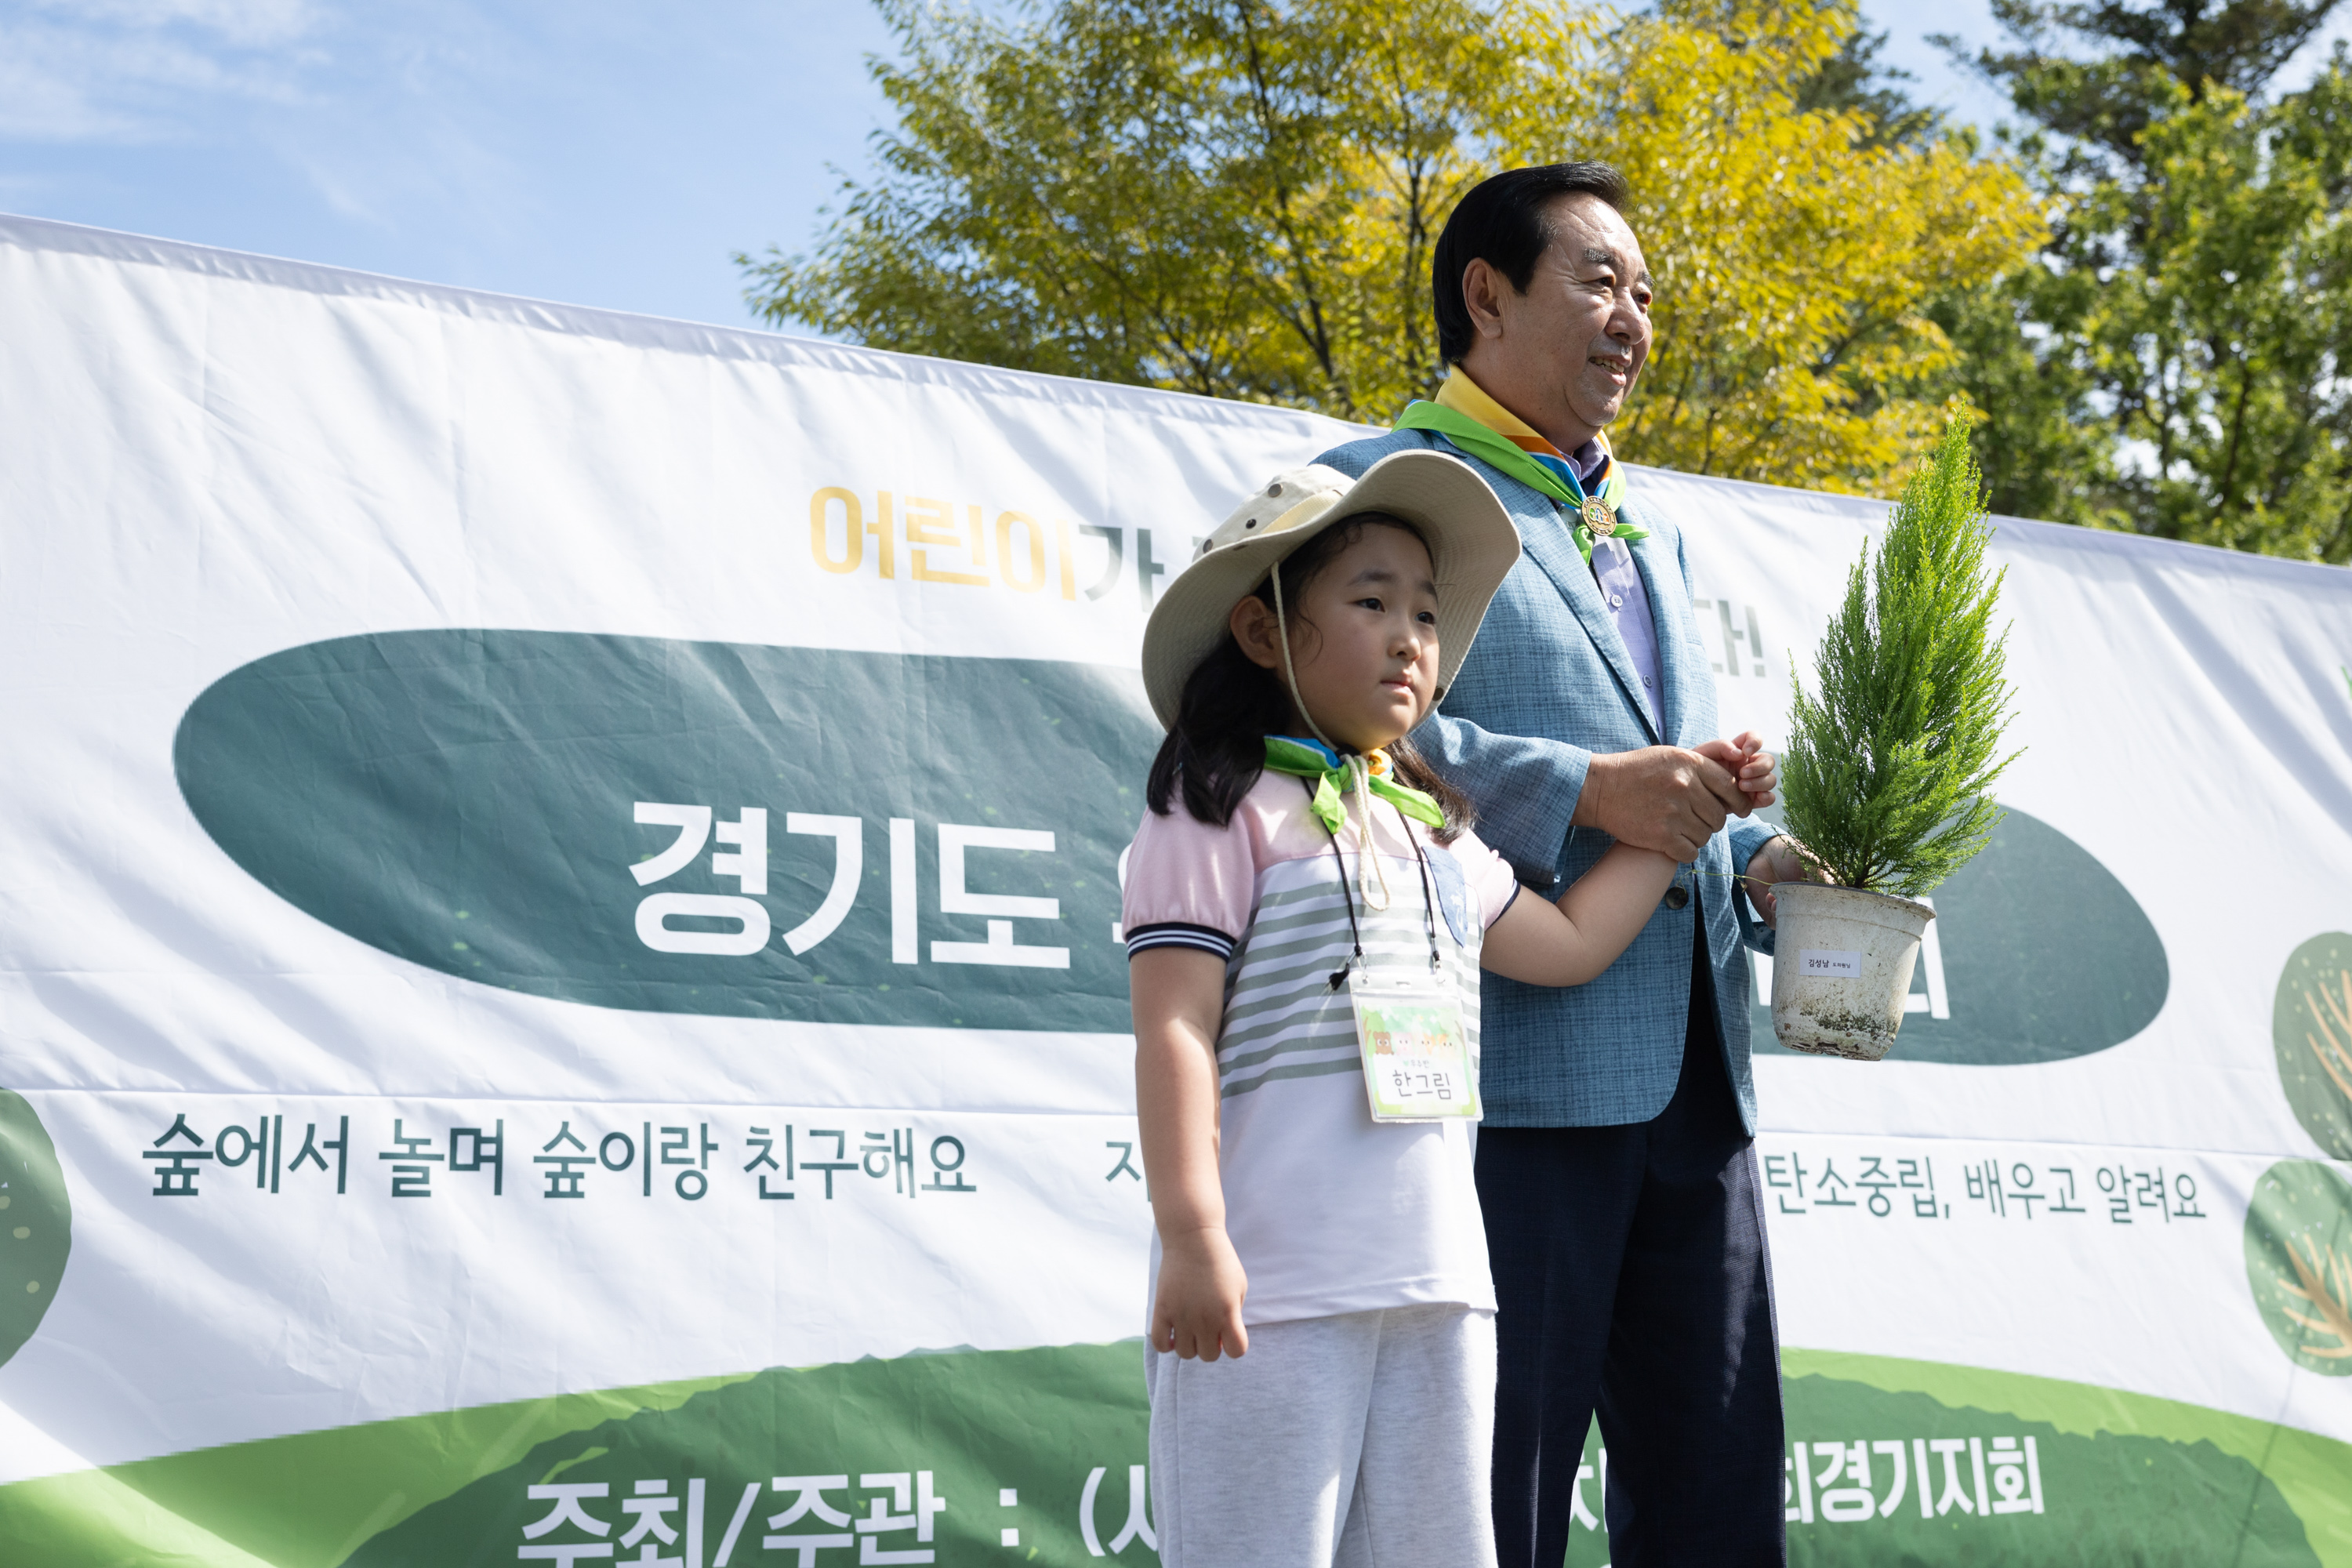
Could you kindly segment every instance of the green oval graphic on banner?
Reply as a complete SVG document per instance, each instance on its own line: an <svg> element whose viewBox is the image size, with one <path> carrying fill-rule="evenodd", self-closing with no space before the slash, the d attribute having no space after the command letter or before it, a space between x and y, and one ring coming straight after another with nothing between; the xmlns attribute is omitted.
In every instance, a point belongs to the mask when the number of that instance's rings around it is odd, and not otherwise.
<svg viewBox="0 0 2352 1568"><path fill-rule="evenodd" d="M1985 848L1933 893L1936 913L1914 971L1913 991L1891 1060L2006 1066L2068 1059L2109 1048L2140 1033L2158 1016L2168 994L2169 964L2160 936L2127 889L2101 862L2057 828L2011 806ZM1768 994L1759 988L1751 1014L1753 1043L1758 1051L1790 1055L1772 1035Z"/></svg>
<svg viewBox="0 0 2352 1568"><path fill-rule="evenodd" d="M2282 973L2273 1005L2273 1041L2283 1090L2300 1124L2327 1154L2339 1160L2352 1160L2352 935L2331 931L2305 942L2291 954Z"/></svg>
<svg viewBox="0 0 2352 1568"><path fill-rule="evenodd" d="M70 1200L54 1146L30 1104L17 1094L0 1089L0 1365L7 1363L37 1331L62 1279L70 1249Z"/></svg>
<svg viewBox="0 0 2352 1568"><path fill-rule="evenodd" d="M2284 1161L2272 1166L2258 1181L2249 1207L2244 1234L2244 1254L2250 1286L2264 1323L2282 1350L2301 1367L2331 1376L2352 1376L2352 1185L2328 1165L2310 1161Z"/></svg>
<svg viewBox="0 0 2352 1568"><path fill-rule="evenodd" d="M888 1025L1125 1031L1129 1026L1117 864L1141 815L1141 784L1160 737L1132 673L1070 663L929 657L536 632L439 629L341 639L289 649L232 671L191 704L174 742L183 796L213 839L248 873L312 916L378 949L455 976L543 996L624 1009Z"/></svg>

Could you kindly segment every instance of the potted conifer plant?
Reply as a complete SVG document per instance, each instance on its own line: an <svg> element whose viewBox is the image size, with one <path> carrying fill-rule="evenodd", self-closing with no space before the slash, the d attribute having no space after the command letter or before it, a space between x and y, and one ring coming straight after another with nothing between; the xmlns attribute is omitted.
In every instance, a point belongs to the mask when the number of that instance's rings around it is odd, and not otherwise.
<svg viewBox="0 0 2352 1568"><path fill-rule="evenodd" d="M1816 659L1814 695L1797 684L1782 773L1786 823L1819 879L1774 886L1779 915L1771 1002L1775 1031L1783 1045L1802 1051L1876 1061L1888 1052L1900 1027L1919 943L1933 909L1918 900L1981 848L2001 816L1989 791L2014 756L1998 757L2010 692L2004 679L2006 633L1991 626L2003 573L1988 575L1984 554L1991 534L1965 416L1949 418L1930 459L1912 476L1874 552L1866 544Z"/></svg>

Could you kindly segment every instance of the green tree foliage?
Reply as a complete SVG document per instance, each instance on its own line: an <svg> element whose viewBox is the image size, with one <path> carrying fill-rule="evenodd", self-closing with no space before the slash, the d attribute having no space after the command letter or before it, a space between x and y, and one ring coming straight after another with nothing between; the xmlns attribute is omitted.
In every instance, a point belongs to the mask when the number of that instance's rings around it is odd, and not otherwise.
<svg viewBox="0 0 2352 1568"><path fill-rule="evenodd" d="M1474 155L1470 107L1490 100L1509 67L1486 7L1465 0L1433 0L1403 9L1349 0L1062 0L1034 18L877 0L906 58L872 68L900 122L878 141L882 176L858 186L813 258L737 258L751 271L753 304L773 321L804 322L879 346L1029 369L1318 408L1347 417L1383 418L1441 379L1426 310L1428 254L1446 210L1484 169Z"/></svg>
<svg viewBox="0 0 2352 1568"><path fill-rule="evenodd" d="M1538 163L1567 146L1620 167L1633 191L1627 213L1657 276L1656 340L1642 391L1610 434L1621 456L1666 468L1862 493L1887 493L1904 461L1938 425L1938 381L1954 368L1952 346L1924 309L1936 294L1999 274L2030 253L2043 229L2013 170L1976 157L1963 140L1891 145L1862 108L1800 110L1797 92L1834 68L1855 26L1852 13L1837 6L1762 6L1738 0L1675 0L1658 13L1621 21L1590 13L1554 15L1524 39L1530 58L1558 61L1544 82L1499 102L1493 116L1504 163Z"/></svg>
<svg viewBox="0 0 2352 1568"><path fill-rule="evenodd" d="M2267 98L2271 78L2334 10L2336 0L2168 0L2151 7L1996 0L1995 12L2021 47L1977 58L2037 127L2019 146L2053 214L2050 242L2037 261L1991 287L1954 291L1933 312L1959 350L1958 384L1988 416L1977 437L1995 510L2340 563L2352 553L2352 63L2339 51L2305 89Z"/></svg>
<svg viewBox="0 0 2352 1568"><path fill-rule="evenodd" d="M2006 716L2005 630L1996 637L1991 626L2002 574L1987 575L1984 555L1990 537L1966 417L1949 419L1929 461L1912 476L1874 553L1867 546L1853 570L1842 608L1817 654L1814 693L1796 689L1782 774L1788 828L1838 885L1906 894L1928 892L1981 847L2000 818L1990 790L2012 758L1996 758Z"/></svg>
<svg viewBox="0 0 2352 1568"><path fill-rule="evenodd" d="M940 9L912 0L879 0L905 58L874 68L899 124L878 141L879 175L846 188L846 205L808 255L743 258L761 312L882 347L1294 405L1381 424L1441 381L1429 307L1430 249L1457 195L1495 168L1572 156L1608 158L1633 177L1634 221L1658 283L1658 348L1633 410L1614 433L1622 457L1696 471L1880 494L1937 417L1955 349L1927 304L2012 270L2043 236L2038 210L2016 171L1888 100L1851 1L1676 0L1630 17L1559 0L1053 0L1022 12Z"/></svg>
<svg viewBox="0 0 2352 1568"><path fill-rule="evenodd" d="M2200 103L2213 88L2255 96L2324 25L2340 0L2160 0L2155 5L2051 3L2047 0L1991 0L1991 15L2020 47L1981 50L1975 62L1986 75L2008 87L2016 105L2031 121L2071 142L2077 155L2140 163L2144 135L2179 98ZM2069 37L2089 40L2096 53L2086 60L2061 47Z"/></svg>

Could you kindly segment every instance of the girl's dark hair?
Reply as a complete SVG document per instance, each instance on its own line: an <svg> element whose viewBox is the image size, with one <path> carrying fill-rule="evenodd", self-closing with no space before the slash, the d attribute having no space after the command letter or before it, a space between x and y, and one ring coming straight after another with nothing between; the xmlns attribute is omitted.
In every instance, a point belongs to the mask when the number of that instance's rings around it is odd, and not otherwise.
<svg viewBox="0 0 2352 1568"><path fill-rule="evenodd" d="M1294 708L1281 675L1251 662L1229 630L1189 677L1180 697L1178 717L1154 759L1147 784L1147 802L1156 814L1169 816L1179 790L1190 815L1207 825L1223 827L1264 771L1264 737L1287 732L1294 724ZM1322 531L1289 556L1279 567L1285 612L1294 625L1311 626L1297 609L1304 591L1319 573L1373 526L1394 527L1427 542L1412 525L1383 514L1364 512ZM1432 769L1407 736L1384 748L1399 782L1431 795L1444 813L1445 823L1432 835L1440 843L1449 842L1471 826L1475 815L1469 802ZM1272 576L1254 590L1255 596L1273 606Z"/></svg>

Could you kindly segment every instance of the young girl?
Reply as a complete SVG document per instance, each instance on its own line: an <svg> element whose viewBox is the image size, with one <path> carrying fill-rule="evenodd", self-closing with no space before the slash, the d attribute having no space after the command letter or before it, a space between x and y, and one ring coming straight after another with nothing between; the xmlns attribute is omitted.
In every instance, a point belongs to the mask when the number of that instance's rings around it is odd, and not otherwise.
<svg viewBox="0 0 2352 1568"><path fill-rule="evenodd" d="M1637 935L1677 873L1665 856L1616 846L1557 903L1522 896L1507 867L1468 829L1469 806L1422 762L1406 737L1442 695L1519 548L1514 525L1475 472L1442 453L1389 456L1355 482L1325 467L1284 473L1219 527L1155 607L1143 642L1146 689L1169 734L1155 762L1125 878L1140 1128L1156 1226L1150 1330L1150 1483L1161 1561L1169 1568L1303 1568L1387 1563L1478 1567L1495 1563L1487 1485L1496 1371L1492 1289L1472 1169L1480 966L1537 984L1579 984L1601 972Z"/></svg>

